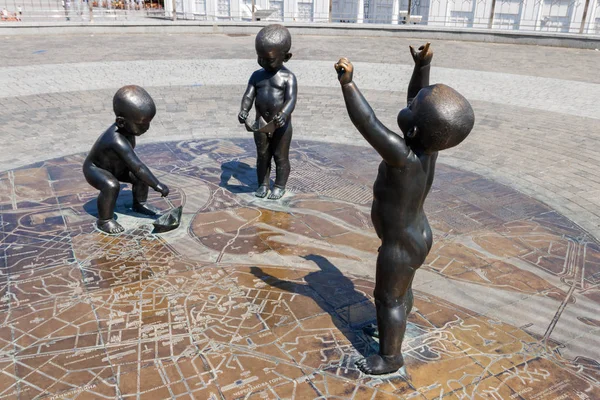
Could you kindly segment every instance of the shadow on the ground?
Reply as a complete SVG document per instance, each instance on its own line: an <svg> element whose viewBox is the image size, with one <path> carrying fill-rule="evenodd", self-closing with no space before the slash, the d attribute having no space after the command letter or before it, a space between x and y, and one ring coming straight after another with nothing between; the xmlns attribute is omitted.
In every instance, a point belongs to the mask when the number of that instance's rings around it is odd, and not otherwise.
<svg viewBox="0 0 600 400"><path fill-rule="evenodd" d="M127 184L122 184L114 211L121 214L134 216L135 217L151 219L156 219L160 214L156 216L151 216L139 213L132 210L133 200L132 192ZM98 218L97 197L95 197L87 202L83 206L84 211L93 217ZM114 219L118 220L118 215L114 214Z"/></svg>
<svg viewBox="0 0 600 400"><path fill-rule="evenodd" d="M295 282L283 280L268 274L258 267L251 267L251 273L271 286L291 292L300 294L311 298L326 312L331 316L333 322L339 331L344 334L354 347L361 355L366 356L373 353L371 346L373 342L362 333L361 328L370 323L374 322L376 315L375 307L369 298L355 289L354 284L349 278L343 275L339 269L326 258L318 255L311 254L302 258L315 262L320 269L319 271L311 272L303 278L306 284L300 284Z"/></svg>
<svg viewBox="0 0 600 400"><path fill-rule="evenodd" d="M221 174L219 186L224 188L233 193L250 193L255 191L257 186L256 169L249 166L248 164L237 161L229 161L221 165L222 174ZM243 184L241 185L233 185L228 182L233 177Z"/></svg>

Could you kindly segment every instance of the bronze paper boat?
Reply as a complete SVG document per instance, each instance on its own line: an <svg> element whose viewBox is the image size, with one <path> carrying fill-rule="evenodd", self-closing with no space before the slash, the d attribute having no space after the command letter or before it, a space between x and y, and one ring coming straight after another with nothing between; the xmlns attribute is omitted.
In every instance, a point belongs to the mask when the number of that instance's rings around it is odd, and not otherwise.
<svg viewBox="0 0 600 400"><path fill-rule="evenodd" d="M248 119L246 119L246 129L249 131L271 134L277 129L273 120L267 123L261 116L256 121L252 122Z"/></svg>
<svg viewBox="0 0 600 400"><path fill-rule="evenodd" d="M176 229L180 225L182 213L183 206L179 206L179 207L172 209L159 217L153 222L154 228L154 233L161 233L170 231Z"/></svg>

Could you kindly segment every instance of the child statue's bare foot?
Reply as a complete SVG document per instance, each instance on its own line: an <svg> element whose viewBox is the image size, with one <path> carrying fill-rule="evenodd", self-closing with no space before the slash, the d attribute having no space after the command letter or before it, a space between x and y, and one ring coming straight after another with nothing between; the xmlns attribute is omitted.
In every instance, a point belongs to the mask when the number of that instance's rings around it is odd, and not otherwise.
<svg viewBox="0 0 600 400"><path fill-rule="evenodd" d="M97 222L97 226L100 230L109 234L115 234L120 233L124 231L124 228L118 223L113 219L107 220L100 220L100 218Z"/></svg>
<svg viewBox="0 0 600 400"><path fill-rule="evenodd" d="M392 373L400 369L404 364L402 355L396 356L384 356L377 354L360 360L356 362L356 365L363 373L371 375L378 375Z"/></svg>
<svg viewBox="0 0 600 400"><path fill-rule="evenodd" d="M284 188L274 187L271 193L268 197L268 199L275 200L279 199L285 194L285 190Z"/></svg>
<svg viewBox="0 0 600 400"><path fill-rule="evenodd" d="M379 333L378 328L376 324L370 324L363 327L362 330L365 334L371 337L377 338L379 337Z"/></svg>
<svg viewBox="0 0 600 400"><path fill-rule="evenodd" d="M158 214L159 214L159 210L156 208L148 204L144 203L134 203L132 208L135 212L150 216L154 216Z"/></svg>
<svg viewBox="0 0 600 400"><path fill-rule="evenodd" d="M269 187L265 185L261 185L255 193L256 198L257 197L262 198L266 197L267 194L269 190Z"/></svg>

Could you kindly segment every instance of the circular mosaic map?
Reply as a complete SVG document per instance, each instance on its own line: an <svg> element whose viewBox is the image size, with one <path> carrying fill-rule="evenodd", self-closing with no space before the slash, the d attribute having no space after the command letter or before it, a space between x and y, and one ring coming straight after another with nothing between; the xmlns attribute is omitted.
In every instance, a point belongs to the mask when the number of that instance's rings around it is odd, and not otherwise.
<svg viewBox="0 0 600 400"><path fill-rule="evenodd" d="M131 212L131 189L124 185L117 208L118 220L127 230L119 236L108 236L94 229L97 192L86 183L81 172L83 153L0 173L0 399L394 399L600 399L600 245L575 224L541 203L483 177L445 166L441 154L434 184L425 208L434 232L434 247L414 281L415 301L404 345L406 367L394 374L376 377L365 376L353 365L358 358L376 352L379 344L361 331L376 319L372 295L376 251L379 243L370 223L371 189L380 159L370 148L295 140L291 153L292 171L286 196L280 202L255 198L254 141L221 139L140 145L138 155L172 189L167 201L152 193L152 204L164 210L184 205L182 227L164 234L152 234L152 220Z"/></svg>

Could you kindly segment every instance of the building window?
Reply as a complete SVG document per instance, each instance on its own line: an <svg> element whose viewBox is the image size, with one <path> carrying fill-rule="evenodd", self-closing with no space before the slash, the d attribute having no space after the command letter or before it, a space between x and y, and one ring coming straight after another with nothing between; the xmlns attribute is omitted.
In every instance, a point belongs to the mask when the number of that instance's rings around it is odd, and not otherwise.
<svg viewBox="0 0 600 400"><path fill-rule="evenodd" d="M206 15L206 4L205 0L195 0L194 5L195 3L195 13L197 14Z"/></svg>
<svg viewBox="0 0 600 400"><path fill-rule="evenodd" d="M284 12L283 1L270 1L270 9L274 9L278 11L274 13L269 17L270 20L283 21L284 17Z"/></svg>
<svg viewBox="0 0 600 400"><path fill-rule="evenodd" d="M306 2L299 2L298 5L298 21L301 21L312 22L313 18L313 4L311 1L310 3Z"/></svg>
<svg viewBox="0 0 600 400"><path fill-rule="evenodd" d="M217 12L217 16L222 17L229 17L230 15L230 4L229 0L218 0L218 4L217 5L218 7Z"/></svg>

